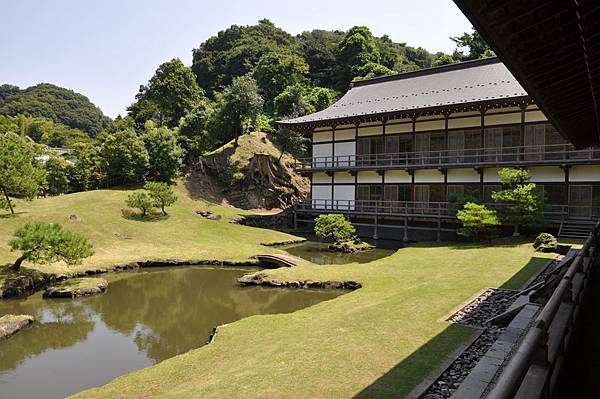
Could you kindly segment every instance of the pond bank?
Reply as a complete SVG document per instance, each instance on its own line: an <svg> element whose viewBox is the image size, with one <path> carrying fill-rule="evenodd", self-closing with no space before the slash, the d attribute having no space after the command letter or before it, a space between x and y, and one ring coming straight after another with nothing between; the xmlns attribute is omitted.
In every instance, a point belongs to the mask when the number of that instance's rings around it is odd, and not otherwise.
<svg viewBox="0 0 600 399"><path fill-rule="evenodd" d="M44 273L30 269L25 269L18 272L13 272L4 279L4 284L0 289L0 299L4 299L13 297L17 297L32 293L45 287L49 284L73 278L95 275L111 272L115 272L143 268L171 266L197 265L214 266L258 266L258 260L238 261L204 260L164 259L150 259L145 260L130 262L123 264L118 264L104 268L92 269L65 274L58 274Z"/></svg>
<svg viewBox="0 0 600 399"><path fill-rule="evenodd" d="M362 287L361 283L349 280L343 281L329 280L325 281L305 280L293 280L289 281L270 278L267 273L258 272L256 273L250 273L238 278L238 282L242 285L249 286L253 285L286 288L310 288L333 289L338 289L355 290Z"/></svg>

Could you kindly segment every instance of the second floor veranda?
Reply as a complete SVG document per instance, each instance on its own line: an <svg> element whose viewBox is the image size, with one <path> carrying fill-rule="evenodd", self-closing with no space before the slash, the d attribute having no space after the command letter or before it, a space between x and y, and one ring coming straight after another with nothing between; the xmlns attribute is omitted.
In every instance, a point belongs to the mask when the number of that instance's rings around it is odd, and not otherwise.
<svg viewBox="0 0 600 399"><path fill-rule="evenodd" d="M600 163L600 149L589 149L577 150L570 144L555 144L552 145L518 146L495 148L457 149L368 154L348 155L316 156L298 159L295 168L299 170L324 171L331 170L376 170L387 169L457 167L498 166L557 165L568 164L591 164Z"/></svg>

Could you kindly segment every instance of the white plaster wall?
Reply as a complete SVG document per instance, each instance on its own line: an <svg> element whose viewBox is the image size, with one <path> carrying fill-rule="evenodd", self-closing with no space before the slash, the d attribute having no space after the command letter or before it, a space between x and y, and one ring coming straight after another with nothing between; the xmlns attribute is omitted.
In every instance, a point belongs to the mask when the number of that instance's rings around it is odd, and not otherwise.
<svg viewBox="0 0 600 399"><path fill-rule="evenodd" d="M487 183L496 183L500 182L500 180L498 174L499 168L485 168L483 172L484 172L483 177L483 181Z"/></svg>
<svg viewBox="0 0 600 399"><path fill-rule="evenodd" d="M468 117L456 119L448 119L448 129L458 128L481 127L481 116L474 116L472 117Z"/></svg>
<svg viewBox="0 0 600 399"><path fill-rule="evenodd" d="M383 133L383 129L382 125L378 125L374 126L358 127L358 136L363 136L382 135Z"/></svg>
<svg viewBox="0 0 600 399"><path fill-rule="evenodd" d="M415 124L415 131L425 131L440 130L444 130L445 128L445 121L443 120L439 120L435 121L428 121L418 122L418 120Z"/></svg>
<svg viewBox="0 0 600 399"><path fill-rule="evenodd" d="M444 183L444 177L440 171L432 169L419 169L415 171L415 183Z"/></svg>
<svg viewBox="0 0 600 399"><path fill-rule="evenodd" d="M333 145L331 143L327 144L313 144L313 163L315 167L331 166L333 161L332 156ZM327 157L329 158L322 158Z"/></svg>
<svg viewBox="0 0 600 399"><path fill-rule="evenodd" d="M405 123L394 125L386 125L386 134L403 133L407 133L412 132L412 122L408 122L410 123Z"/></svg>
<svg viewBox="0 0 600 399"><path fill-rule="evenodd" d="M542 167L534 167L528 168L531 176L531 181L536 183L549 182L565 182L565 173L560 167L556 166L544 166Z"/></svg>
<svg viewBox="0 0 600 399"><path fill-rule="evenodd" d="M314 208L321 209L331 209L331 192L332 186L328 186L314 185L312 187L312 204Z"/></svg>
<svg viewBox="0 0 600 399"><path fill-rule="evenodd" d="M381 183L382 179L383 178L374 171L359 171L357 177L357 182L360 183Z"/></svg>
<svg viewBox="0 0 600 399"><path fill-rule="evenodd" d="M447 174L447 179L448 183L480 183L480 177L479 173L475 170L471 168L463 168L461 169L448 169Z"/></svg>
<svg viewBox="0 0 600 399"><path fill-rule="evenodd" d="M410 174L403 170L389 170L385 172L385 182L388 183L411 183L412 179Z"/></svg>
<svg viewBox="0 0 600 399"><path fill-rule="evenodd" d="M489 126L507 124L517 124L521 123L521 113L512 113L508 114L502 114L498 115L492 114L484 114L484 122L485 126Z"/></svg>
<svg viewBox="0 0 600 399"><path fill-rule="evenodd" d="M323 172L317 172L312 174L312 182L315 183L325 183L329 184L332 182L332 178L325 173Z"/></svg>
<svg viewBox="0 0 600 399"><path fill-rule="evenodd" d="M356 146L354 141L351 142L335 143L335 155L338 166L351 166L355 165L355 160Z"/></svg>
<svg viewBox="0 0 600 399"><path fill-rule="evenodd" d="M354 209L355 191L355 185L344 185L342 186L334 186L334 200L339 202L334 202L334 207L339 210L350 210Z"/></svg>
<svg viewBox="0 0 600 399"><path fill-rule="evenodd" d="M324 131L322 132L315 132L313 135L313 141L314 143L323 142L327 142L332 141L332 131Z"/></svg>
<svg viewBox="0 0 600 399"><path fill-rule="evenodd" d="M351 128L353 129L336 130L335 135L335 140L351 140L355 139L355 132L356 134L355 128Z"/></svg>
<svg viewBox="0 0 600 399"><path fill-rule="evenodd" d="M600 165L580 165L578 166L572 166L569 172L569 182L600 182Z"/></svg>
<svg viewBox="0 0 600 399"><path fill-rule="evenodd" d="M348 124L344 125L340 125L336 127L336 130L351 129L355 130L355 125L351 124Z"/></svg>
<svg viewBox="0 0 600 399"><path fill-rule="evenodd" d="M545 121L547 120L547 119L544 114L540 111L534 111L530 112L525 112L525 122Z"/></svg>
<svg viewBox="0 0 600 399"><path fill-rule="evenodd" d="M355 177L350 174L351 173L345 172L336 172L334 175L334 182L337 183L354 183L355 181Z"/></svg>

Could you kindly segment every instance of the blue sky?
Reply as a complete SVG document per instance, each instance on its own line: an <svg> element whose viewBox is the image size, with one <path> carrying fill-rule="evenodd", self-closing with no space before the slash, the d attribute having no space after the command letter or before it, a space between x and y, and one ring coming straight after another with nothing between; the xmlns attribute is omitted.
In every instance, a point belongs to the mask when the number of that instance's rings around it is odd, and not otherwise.
<svg viewBox="0 0 600 399"><path fill-rule="evenodd" d="M346 30L353 25L367 25L377 36L388 34L393 40L424 47L431 51L453 51L453 43L447 38L469 30L470 24L451 0L306 0L290 2L283 0L244 1L240 0L213 1L167 0L1 0L2 23L0 27L0 83L16 84L22 88L41 82L49 82L75 90L87 96L111 118L124 113L126 108L134 99L140 85L147 81L160 63L178 57L188 66L191 62L191 50L209 37L233 24L244 25L253 24L260 19L267 18L292 34L317 28Z"/></svg>

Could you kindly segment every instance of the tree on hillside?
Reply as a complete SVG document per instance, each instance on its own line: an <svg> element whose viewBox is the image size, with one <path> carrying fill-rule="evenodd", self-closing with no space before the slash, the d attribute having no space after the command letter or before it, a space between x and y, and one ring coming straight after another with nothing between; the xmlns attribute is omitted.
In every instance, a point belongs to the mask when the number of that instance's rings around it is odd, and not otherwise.
<svg viewBox="0 0 600 399"><path fill-rule="evenodd" d="M181 147L179 146L176 132L165 127L154 128L152 121L148 121L143 135L142 136L148 155L149 164L147 177L151 179L165 182L169 182L180 173L184 157L184 153Z"/></svg>
<svg viewBox="0 0 600 399"><path fill-rule="evenodd" d="M386 67L386 66L376 63L370 62L362 66L355 68L355 76L353 76L353 79L368 79L381 76L392 75L396 74L397 72Z"/></svg>
<svg viewBox="0 0 600 399"><path fill-rule="evenodd" d="M311 141L303 134L293 130L285 128L281 128L274 136L275 142L279 147L281 151L278 161L279 163L286 152L291 154L296 157L304 155L307 150L308 144Z"/></svg>
<svg viewBox="0 0 600 399"><path fill-rule="evenodd" d="M0 114L15 116L21 114L32 117L45 117L56 123L60 123L74 129L79 129L94 137L110 124L111 120L103 114L101 110L97 107L86 97L71 90L46 83L42 83L22 90L15 91L14 86L8 89L0 90Z"/></svg>
<svg viewBox="0 0 600 399"><path fill-rule="evenodd" d="M452 56L444 53L438 53L432 62L431 66L434 67L452 64L457 62L459 61Z"/></svg>
<svg viewBox="0 0 600 399"><path fill-rule="evenodd" d="M309 67L301 56L294 54L268 53L261 57L254 71L253 75L265 100L268 109L272 108L272 102L275 96L280 93L288 86L294 84L302 84L306 85L309 81L306 77Z"/></svg>
<svg viewBox="0 0 600 399"><path fill-rule="evenodd" d="M149 119L154 119L159 126L166 125L173 128L178 125L181 118L198 104L204 94L197 84L195 76L190 68L185 66L180 59L176 58L168 62L161 64L146 86L141 86L136 97L137 102L128 108L128 110L139 126Z"/></svg>
<svg viewBox="0 0 600 399"><path fill-rule="evenodd" d="M48 263L58 261L63 261L69 264L77 264L81 259L94 255L93 245L84 237L80 235L64 229L58 224L43 222L28 222L14 233L14 238L8 243L12 251L22 251L21 255L12 266L12 270L17 271L19 270L23 261L29 261L35 263Z"/></svg>
<svg viewBox="0 0 600 399"><path fill-rule="evenodd" d="M176 202L177 198L172 188L167 183L161 182L148 182L144 185L144 189L148 191L148 194L152 200L154 200L155 205L161 209L163 215L167 215L165 208L171 206Z"/></svg>
<svg viewBox="0 0 600 399"><path fill-rule="evenodd" d="M377 44L368 27L364 26L354 26L348 31L339 45L337 59L341 68L339 80L339 89L344 92L347 88L349 83L357 73L357 69L369 63L380 64L380 53Z"/></svg>
<svg viewBox="0 0 600 399"><path fill-rule="evenodd" d="M338 69L336 57L339 45L344 36L344 32L340 31L317 30L304 32L297 37L300 44L300 50L304 59L309 66L309 70L308 75L313 84L317 86L332 88L337 85L337 73Z"/></svg>
<svg viewBox="0 0 600 399"><path fill-rule="evenodd" d="M228 126L233 130L234 136L234 145L237 146L239 135L244 133L255 126L255 122L258 115L261 111L264 103L263 99L258 92L258 86L255 80L250 76L247 75L234 78L232 84L226 88L223 94L223 105L220 114Z"/></svg>
<svg viewBox="0 0 600 399"><path fill-rule="evenodd" d="M397 43L392 41L388 35L384 35L375 39L379 50L381 59L380 64L388 68L388 69L396 71L401 70L404 59L404 49L405 45L401 43Z"/></svg>
<svg viewBox="0 0 600 399"><path fill-rule="evenodd" d="M295 47L295 39L289 34L276 26L267 19L263 19L255 25L247 26L234 25L203 42L199 48L193 50L193 56L192 69L196 76L199 86L205 90L208 96L213 97L214 92L223 90L227 86L231 84L234 78L248 74L253 70L263 55L274 51L292 53Z"/></svg>
<svg viewBox="0 0 600 399"><path fill-rule="evenodd" d="M402 67L401 71L405 72L418 69L431 67L434 56L425 49L421 47L404 46L404 63Z"/></svg>
<svg viewBox="0 0 600 399"><path fill-rule="evenodd" d="M9 209L14 215L14 206L9 196L21 196L31 200L38 192L41 184L45 178L45 171L35 162L35 157L41 153L33 142L28 138L20 136L14 133L8 133L0 135L0 192L4 197L3 206Z"/></svg>
<svg viewBox="0 0 600 399"><path fill-rule="evenodd" d="M299 84L295 84L285 88L274 100L274 113L280 118L296 117L306 115L326 108L334 103L336 95L334 91L330 89L318 87L310 88Z"/></svg>
<svg viewBox="0 0 600 399"><path fill-rule="evenodd" d="M102 148L98 146L85 143L80 143L74 146L73 155L75 160L75 164L71 171L69 180L74 190L80 191L84 191L103 186L106 182L107 177L107 162L102 156Z"/></svg>
<svg viewBox="0 0 600 399"><path fill-rule="evenodd" d="M45 161L44 166L46 173L46 180L48 192L51 195L56 195L68 192L69 190L70 179L69 177L72 172L73 166L63 158L57 155L53 155Z"/></svg>
<svg viewBox="0 0 600 399"><path fill-rule="evenodd" d="M495 56L494 52L490 48L489 46L478 32L474 29L472 29L472 33L465 32L463 35L449 38L455 43L457 47L454 52L454 57L463 61ZM464 49L465 49L469 52L465 54Z"/></svg>
<svg viewBox="0 0 600 399"><path fill-rule="evenodd" d="M544 205L544 195L536 190L536 184L530 182L531 177L528 171L524 169L514 168L504 168L499 170L498 174L502 184L502 190L492 193L493 200L501 204L501 215L506 222L515 225L515 235L519 235L519 226L532 227L542 225L544 221L540 213Z"/></svg>
<svg viewBox="0 0 600 399"><path fill-rule="evenodd" d="M106 169L109 180L114 184L123 184L140 182L144 180L148 172L149 164L149 159L148 152L141 137L132 129L129 129L103 135L101 142L101 148L100 155L106 163Z"/></svg>
<svg viewBox="0 0 600 399"><path fill-rule="evenodd" d="M180 121L179 130L179 141L180 145L185 151L185 155L188 160L195 158L212 149L218 144L218 138L213 134L212 129L215 123L215 105L205 98L197 104L197 106L191 111Z"/></svg>

